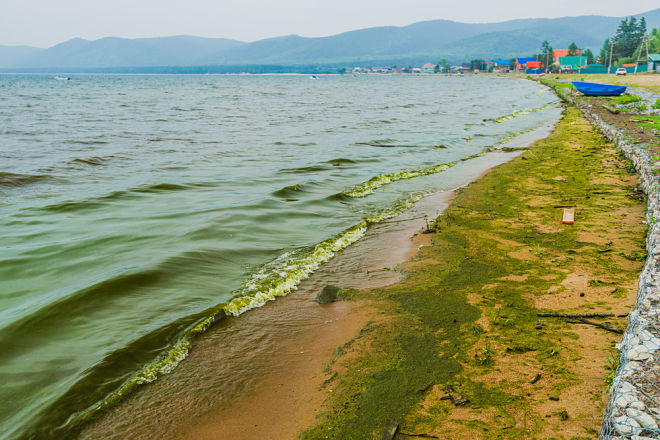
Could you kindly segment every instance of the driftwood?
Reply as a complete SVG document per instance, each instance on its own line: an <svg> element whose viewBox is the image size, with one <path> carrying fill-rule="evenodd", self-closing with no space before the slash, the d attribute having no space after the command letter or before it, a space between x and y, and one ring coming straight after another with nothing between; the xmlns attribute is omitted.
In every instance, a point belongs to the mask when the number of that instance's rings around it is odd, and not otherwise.
<svg viewBox="0 0 660 440"><path fill-rule="evenodd" d="M599 253L607 253L612 251L612 249L608 249L610 248L606 249L596 251Z"/></svg>
<svg viewBox="0 0 660 440"><path fill-rule="evenodd" d="M536 317L551 317L572 319L595 318L600 318L613 317L616 316L612 313L597 313L575 314L570 314L548 313L538 313Z"/></svg>
<svg viewBox="0 0 660 440"><path fill-rule="evenodd" d="M542 376L540 373L538 374L532 379L530 383L533 384L534 384L540 380Z"/></svg>
<svg viewBox="0 0 660 440"><path fill-rule="evenodd" d="M620 112L620 110L608 105L605 104L601 106L610 112L610 113L615 114L619 114Z"/></svg>
<svg viewBox="0 0 660 440"><path fill-rule="evenodd" d="M400 435L412 437L432 438L438 438L440 437L433 435L424 433L414 434L416 433L411 433L399 432Z"/></svg>
<svg viewBox="0 0 660 440"><path fill-rule="evenodd" d="M579 323L591 325L617 334L623 334L624 331L620 329L602 324L591 321L588 321L584 319L580 319L577 321L565 321L568 323L573 323L577 324Z"/></svg>

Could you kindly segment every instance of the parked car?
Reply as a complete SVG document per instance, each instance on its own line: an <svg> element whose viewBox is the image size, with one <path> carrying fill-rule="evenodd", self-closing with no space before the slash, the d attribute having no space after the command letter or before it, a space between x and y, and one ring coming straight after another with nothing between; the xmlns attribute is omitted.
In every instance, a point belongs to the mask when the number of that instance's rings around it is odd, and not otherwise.
<svg viewBox="0 0 660 440"><path fill-rule="evenodd" d="M620 75L624 75L624 77L627 73L626 69L622 67L616 69L615 75L619 76Z"/></svg>

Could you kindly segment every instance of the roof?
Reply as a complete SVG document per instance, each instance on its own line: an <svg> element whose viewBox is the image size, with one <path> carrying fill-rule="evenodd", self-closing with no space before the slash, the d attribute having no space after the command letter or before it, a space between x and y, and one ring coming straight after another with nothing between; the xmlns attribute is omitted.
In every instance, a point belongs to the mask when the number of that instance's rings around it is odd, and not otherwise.
<svg viewBox="0 0 660 440"><path fill-rule="evenodd" d="M553 55L555 59L562 57L568 56L569 49L554 49L553 51Z"/></svg>
<svg viewBox="0 0 660 440"><path fill-rule="evenodd" d="M587 62L587 57L585 56L565 56L559 58L559 64L562 65L572 65L570 66L577 65L585 65Z"/></svg>
<svg viewBox="0 0 660 440"><path fill-rule="evenodd" d="M499 66L505 65L508 66L510 65L510 60L504 59L493 59L493 63L497 64Z"/></svg>
<svg viewBox="0 0 660 440"><path fill-rule="evenodd" d="M541 62L539 61L531 61L526 63L528 69L533 68L540 68L541 66Z"/></svg>
<svg viewBox="0 0 660 440"><path fill-rule="evenodd" d="M529 62L534 62L535 60L535 58L529 57L527 58L517 58L517 62L520 64L525 64Z"/></svg>
<svg viewBox="0 0 660 440"><path fill-rule="evenodd" d="M423 65L423 68L431 68L431 69L435 67L435 65L431 63L427 63Z"/></svg>
<svg viewBox="0 0 660 440"><path fill-rule="evenodd" d="M638 64L634 63L625 63L621 65L624 67L634 67Z"/></svg>
<svg viewBox="0 0 660 440"><path fill-rule="evenodd" d="M649 54L649 60L655 62L660 62L660 54Z"/></svg>

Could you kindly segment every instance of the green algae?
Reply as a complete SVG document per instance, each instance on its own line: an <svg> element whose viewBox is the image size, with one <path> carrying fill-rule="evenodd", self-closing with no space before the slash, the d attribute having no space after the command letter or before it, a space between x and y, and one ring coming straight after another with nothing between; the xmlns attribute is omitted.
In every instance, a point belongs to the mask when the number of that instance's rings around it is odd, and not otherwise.
<svg viewBox="0 0 660 440"><path fill-rule="evenodd" d="M540 229L539 225L558 224L562 214L554 205L578 204L577 222L591 230L606 233L602 210L639 207L640 201L626 197L626 190L592 180L601 170L604 158L617 158L610 144L592 130L584 131L577 122L584 121L575 108L569 108L551 136L539 142L514 161L499 167L459 193L455 202L434 223L438 232L433 235L433 245L422 248L416 257L423 265L408 267L403 282L371 292L354 293L353 298L375 300L387 320L375 324L341 349L327 371L341 370L324 385L331 397L317 424L302 434L301 439L376 439L386 422L397 422L405 432L452 433L452 438L475 438L455 433L477 433L484 438L500 438L504 428L507 438L531 438L551 421L535 409L536 400L522 395L523 379L487 380L490 375L498 376L508 361L521 362L553 379L546 389L555 395L583 381L570 367L579 357L574 346L577 336L563 320L544 322L540 332L536 309L531 304L530 297L561 293L549 291L566 278L566 267L587 266L610 283L629 283L638 273L610 255L597 253L598 245L580 238L576 228ZM452 418L452 405L439 398L449 386L468 401L464 407L480 417L466 420ZM643 249L644 228L641 224L619 229L616 236L630 240L637 249ZM584 308L610 306L608 302L585 300Z"/></svg>

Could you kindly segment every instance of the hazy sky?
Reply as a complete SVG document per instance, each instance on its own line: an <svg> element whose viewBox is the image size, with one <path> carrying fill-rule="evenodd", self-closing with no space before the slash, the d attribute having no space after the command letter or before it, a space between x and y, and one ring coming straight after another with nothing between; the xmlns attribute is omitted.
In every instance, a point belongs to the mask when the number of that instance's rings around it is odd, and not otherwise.
<svg viewBox="0 0 660 440"><path fill-rule="evenodd" d="M109 36L116 36L132 38L188 34L209 37L222 37L250 41L268 37L292 34L307 36L323 36L366 27L385 25L404 25L419 21L439 18L467 22L488 22L531 17L554 17L593 14L613 16L631 15L660 7L659 0L564 0L544 1L522 0L251 0L0 0L0 45L28 45L47 47L74 37L93 39Z"/></svg>

